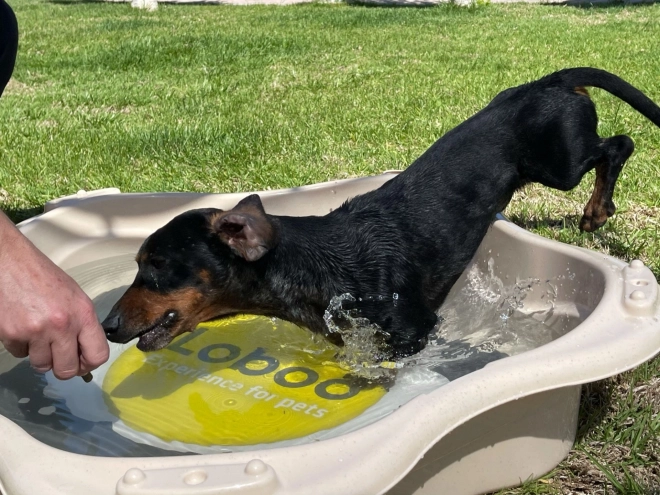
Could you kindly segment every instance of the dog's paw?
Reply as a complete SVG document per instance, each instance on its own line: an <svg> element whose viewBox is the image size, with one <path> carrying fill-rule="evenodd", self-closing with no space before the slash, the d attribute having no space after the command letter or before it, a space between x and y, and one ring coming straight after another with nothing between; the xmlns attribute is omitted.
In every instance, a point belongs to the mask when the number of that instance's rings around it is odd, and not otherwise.
<svg viewBox="0 0 660 495"><path fill-rule="evenodd" d="M607 201L605 205L606 213L608 218L612 216L613 216L616 211L616 205L612 202L614 201Z"/></svg>
<svg viewBox="0 0 660 495"><path fill-rule="evenodd" d="M612 216L616 211L616 206L611 200L605 202L597 207L592 207L591 203L586 206L579 227L581 231L589 232L593 232L601 227L606 223L608 218Z"/></svg>
<svg viewBox="0 0 660 495"><path fill-rule="evenodd" d="M593 232L603 226L607 221L607 215L604 215L596 217L584 215L581 220L579 225L579 229L584 232Z"/></svg>

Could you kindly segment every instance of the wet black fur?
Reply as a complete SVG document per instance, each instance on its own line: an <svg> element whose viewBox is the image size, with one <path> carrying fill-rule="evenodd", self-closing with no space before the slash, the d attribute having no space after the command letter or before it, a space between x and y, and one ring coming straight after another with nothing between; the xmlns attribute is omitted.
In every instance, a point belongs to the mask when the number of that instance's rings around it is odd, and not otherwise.
<svg viewBox="0 0 660 495"><path fill-rule="evenodd" d="M537 81L503 91L488 106L438 140L405 171L375 191L356 197L323 217L264 216L274 226L275 244L257 261L247 261L230 249L206 224L214 210L193 210L180 216L146 240L146 250L167 259L180 268L166 271L167 286L161 281L160 289L201 283L194 275L200 267L210 271L219 296L228 298L237 311L275 316L303 325L316 332L328 333L322 316L333 296L348 293L362 299L385 297L387 302L364 302L358 306L362 314L390 334L388 341L396 358L420 351L436 322L436 313L454 283L469 263L497 213L505 208L517 188L534 181L553 188L570 191L597 163L605 163L612 191L620 169L633 150L633 141L626 135L603 139L596 134L597 118L593 102L575 87L596 86L620 97L660 127L660 108L633 87L612 74L597 69L579 68L556 72ZM142 268L138 278L150 280ZM595 223L586 220L592 230L601 226ZM391 298L394 293L401 297L395 305ZM254 196L246 201L261 205ZM609 202L608 216L615 206Z"/></svg>

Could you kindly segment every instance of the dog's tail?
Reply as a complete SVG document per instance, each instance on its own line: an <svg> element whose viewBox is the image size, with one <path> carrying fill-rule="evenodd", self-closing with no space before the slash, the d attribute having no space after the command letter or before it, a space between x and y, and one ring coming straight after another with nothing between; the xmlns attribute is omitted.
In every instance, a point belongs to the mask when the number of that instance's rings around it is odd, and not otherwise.
<svg viewBox="0 0 660 495"><path fill-rule="evenodd" d="M660 107L639 90L624 80L617 76L604 70L586 67L579 67L561 70L550 76L554 76L558 78L561 85L571 88L596 87L604 90L621 99L650 120L660 128Z"/></svg>

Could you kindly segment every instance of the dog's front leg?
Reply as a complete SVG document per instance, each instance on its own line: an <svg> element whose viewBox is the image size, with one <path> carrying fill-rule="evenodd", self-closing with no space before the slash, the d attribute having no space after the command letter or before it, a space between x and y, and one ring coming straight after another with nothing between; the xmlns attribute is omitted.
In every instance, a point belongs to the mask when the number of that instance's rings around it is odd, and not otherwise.
<svg viewBox="0 0 660 495"><path fill-rule="evenodd" d="M438 318L437 314L421 303L417 303L401 298L396 305L392 305L386 316L389 320L386 330L389 335L387 342L391 350L391 354L394 359L400 359L420 352L426 345L429 335L437 324Z"/></svg>

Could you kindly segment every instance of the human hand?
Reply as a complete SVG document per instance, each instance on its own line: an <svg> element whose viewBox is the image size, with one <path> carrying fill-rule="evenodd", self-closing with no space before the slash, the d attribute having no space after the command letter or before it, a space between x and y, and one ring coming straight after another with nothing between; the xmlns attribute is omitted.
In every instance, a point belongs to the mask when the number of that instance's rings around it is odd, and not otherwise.
<svg viewBox="0 0 660 495"><path fill-rule="evenodd" d="M78 375L84 375L107 361L109 349L105 334L99 323L92 303L76 282L52 262L15 228L11 221L0 213L0 340L11 354L17 357L29 357L30 363L37 371L44 372L52 369L55 376L60 379L68 379Z"/></svg>

